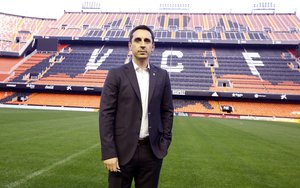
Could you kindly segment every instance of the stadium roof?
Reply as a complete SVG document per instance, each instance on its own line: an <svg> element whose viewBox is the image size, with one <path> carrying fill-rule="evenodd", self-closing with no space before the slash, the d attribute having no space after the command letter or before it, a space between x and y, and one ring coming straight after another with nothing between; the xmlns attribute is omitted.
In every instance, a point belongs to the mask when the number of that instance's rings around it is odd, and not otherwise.
<svg viewBox="0 0 300 188"><path fill-rule="evenodd" d="M255 0L240 1L232 0L212 0L208 1L202 0L195 1L177 0L132 0L122 1L118 0L102 1L96 0L92 1L82 0L72 0L72 2L68 0L54 0L50 1L42 0L29 0L25 1L21 0L11 0L9 1L0 1L0 12L34 17L51 18L59 18L63 15L64 11L80 11L84 2L94 2L99 9L95 11L112 12L160 12L158 11L175 13L173 12L210 13L250 13L254 11L265 12L269 13L273 11L277 13L293 13L298 11L297 16L300 17L300 1L290 0L271 0L267 1Z"/></svg>

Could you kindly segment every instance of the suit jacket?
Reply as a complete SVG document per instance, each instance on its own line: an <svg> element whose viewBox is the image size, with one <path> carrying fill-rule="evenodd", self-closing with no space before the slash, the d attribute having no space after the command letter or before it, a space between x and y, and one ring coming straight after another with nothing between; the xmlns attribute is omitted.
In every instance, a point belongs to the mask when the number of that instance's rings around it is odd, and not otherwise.
<svg viewBox="0 0 300 188"><path fill-rule="evenodd" d="M101 95L101 100L99 118L99 125L101 142L102 158L103 160L115 157L118 157L120 165L125 165L133 156L137 147L141 123L142 113L142 106L140 92L136 75L132 62L117 68L109 70ZM167 153L168 148L171 142L172 135L173 113L172 95L169 77L167 71L165 70L150 64L149 77L148 119L148 124L150 143L153 153L157 158L162 159Z"/></svg>

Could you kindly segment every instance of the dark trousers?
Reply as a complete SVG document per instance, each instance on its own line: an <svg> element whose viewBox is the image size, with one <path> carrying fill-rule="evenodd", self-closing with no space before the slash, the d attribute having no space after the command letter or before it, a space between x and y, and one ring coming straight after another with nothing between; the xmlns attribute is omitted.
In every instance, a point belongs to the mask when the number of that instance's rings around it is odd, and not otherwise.
<svg viewBox="0 0 300 188"><path fill-rule="evenodd" d="M109 172L108 180L109 184L109 188L130 188L134 178L135 186L137 188L157 188L158 186L159 176L162 164L162 159L157 159L154 155L150 147L151 147L149 143L142 143L144 144L139 144L133 157L126 165L120 166L121 172Z"/></svg>

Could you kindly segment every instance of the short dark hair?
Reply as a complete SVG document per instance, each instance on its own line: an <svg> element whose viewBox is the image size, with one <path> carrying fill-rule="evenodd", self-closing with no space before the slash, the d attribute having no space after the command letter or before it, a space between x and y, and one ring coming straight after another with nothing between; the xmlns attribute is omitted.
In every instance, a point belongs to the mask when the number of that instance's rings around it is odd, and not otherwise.
<svg viewBox="0 0 300 188"><path fill-rule="evenodd" d="M154 37L155 39L153 31L147 26L145 25L139 25L137 26L130 31L129 36L129 41L130 43L133 37L133 33L137 30L146 30L150 32L151 34L152 41L154 44Z"/></svg>

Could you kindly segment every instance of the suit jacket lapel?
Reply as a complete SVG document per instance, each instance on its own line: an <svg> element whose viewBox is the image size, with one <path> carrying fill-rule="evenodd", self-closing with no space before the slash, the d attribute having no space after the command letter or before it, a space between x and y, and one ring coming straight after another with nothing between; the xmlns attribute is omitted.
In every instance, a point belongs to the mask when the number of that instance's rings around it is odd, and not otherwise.
<svg viewBox="0 0 300 188"><path fill-rule="evenodd" d="M150 63L149 81L149 90L148 103L150 103L151 99L152 98L155 87L157 75L156 76L157 72L156 67L151 65Z"/></svg>
<svg viewBox="0 0 300 188"><path fill-rule="evenodd" d="M128 78L131 84L133 89L139 100L140 102L141 100L140 92L139 88L136 75L134 68L132 63L133 63L132 61L125 66L125 71Z"/></svg>

